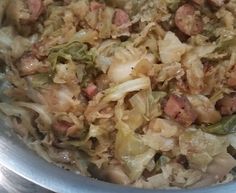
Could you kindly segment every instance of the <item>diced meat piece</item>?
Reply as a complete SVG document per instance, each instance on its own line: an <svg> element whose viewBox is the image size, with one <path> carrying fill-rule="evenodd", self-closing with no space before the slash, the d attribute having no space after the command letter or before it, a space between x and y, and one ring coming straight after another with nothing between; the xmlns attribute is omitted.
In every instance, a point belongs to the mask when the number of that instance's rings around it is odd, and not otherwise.
<svg viewBox="0 0 236 193"><path fill-rule="evenodd" d="M227 80L228 87L229 86L235 88L236 88L236 76L234 77L232 77Z"/></svg>
<svg viewBox="0 0 236 193"><path fill-rule="evenodd" d="M121 26L129 23L130 21L129 15L123 10L121 9L117 9L114 16L113 23L117 26Z"/></svg>
<svg viewBox="0 0 236 193"><path fill-rule="evenodd" d="M52 128L55 133L55 134L60 135L66 135L66 134L68 130L72 125L72 124L66 121L60 120L61 121L57 121L52 124Z"/></svg>
<svg viewBox="0 0 236 193"><path fill-rule="evenodd" d="M30 54L27 54L23 56L20 61L17 65L17 67L21 76L25 76L30 75L37 73L39 73L48 72L49 68L49 64L45 64L41 62L36 58Z"/></svg>
<svg viewBox="0 0 236 193"><path fill-rule="evenodd" d="M213 6L217 7L221 7L225 4L226 0L208 0L208 3Z"/></svg>
<svg viewBox="0 0 236 193"><path fill-rule="evenodd" d="M106 7L105 6L104 4L93 1L90 3L90 9L91 11L95 11Z"/></svg>
<svg viewBox="0 0 236 193"><path fill-rule="evenodd" d="M217 102L216 107L221 113L223 115L231 115L236 112L236 94L230 94L232 95L227 95L223 98Z"/></svg>
<svg viewBox="0 0 236 193"><path fill-rule="evenodd" d="M166 103L164 108L164 112L171 118L176 120L178 122L184 126L189 126L196 120L197 116L197 115L187 97L175 95L171 95Z"/></svg>
<svg viewBox="0 0 236 193"><path fill-rule="evenodd" d="M197 15L196 16L196 11L194 7L192 5L188 4L185 4L178 8L177 12L176 10L175 19L175 23L179 30L186 34L190 36L195 35L196 35L202 32L203 28L203 22L201 17Z"/></svg>
<svg viewBox="0 0 236 193"><path fill-rule="evenodd" d="M232 76L227 80L227 84L229 87L236 88L236 75L235 77L236 73L236 72L235 72L230 75ZM233 76L232 77L233 74L235 75Z"/></svg>
<svg viewBox="0 0 236 193"><path fill-rule="evenodd" d="M36 21L42 13L43 11L43 4L42 0L27 0L28 7L30 11L31 15L31 19L32 21Z"/></svg>
<svg viewBox="0 0 236 193"><path fill-rule="evenodd" d="M233 88L236 88L236 65L234 65L234 67L230 73L229 77L227 81L227 85Z"/></svg>
<svg viewBox="0 0 236 193"><path fill-rule="evenodd" d="M94 95L95 96L97 94L98 90L97 91L97 86L92 83L90 83L85 89L84 91L86 95L89 99L92 99Z"/></svg>

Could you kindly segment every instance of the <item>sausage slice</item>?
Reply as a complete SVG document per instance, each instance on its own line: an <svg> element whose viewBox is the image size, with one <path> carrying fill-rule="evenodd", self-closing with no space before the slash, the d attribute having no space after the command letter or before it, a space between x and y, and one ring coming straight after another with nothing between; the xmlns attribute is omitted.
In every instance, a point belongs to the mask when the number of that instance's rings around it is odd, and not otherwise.
<svg viewBox="0 0 236 193"><path fill-rule="evenodd" d="M199 34L200 33L203 31L203 23L202 18L195 13L196 10L195 9L192 5L188 4L185 4L178 8L177 12L176 10L175 19L175 23L179 30L186 34L190 36Z"/></svg>

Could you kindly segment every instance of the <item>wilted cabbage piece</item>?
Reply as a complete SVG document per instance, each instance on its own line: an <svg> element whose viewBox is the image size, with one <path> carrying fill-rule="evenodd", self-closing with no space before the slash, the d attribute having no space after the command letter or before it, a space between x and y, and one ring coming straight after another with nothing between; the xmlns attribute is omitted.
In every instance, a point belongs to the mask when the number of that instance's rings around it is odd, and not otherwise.
<svg viewBox="0 0 236 193"><path fill-rule="evenodd" d="M6 11L5 11L10 1L8 0L2 0L0 3L0 26L2 26L3 17L5 16Z"/></svg>
<svg viewBox="0 0 236 193"><path fill-rule="evenodd" d="M76 61L80 63L89 65L93 64L93 55L88 50L88 46L85 44L78 42L71 42L73 43L63 44L53 47L50 51L49 56L49 60L52 64L53 65L57 64L59 61L64 59L66 60L70 60Z"/></svg>
<svg viewBox="0 0 236 193"><path fill-rule="evenodd" d="M109 155L108 156L107 152L110 142L110 140L108 135L108 131L107 131L103 128L99 127L95 125L92 125L88 128L83 128L83 132L80 132L80 134L77 138L79 139L66 141L64 143L68 145L71 145L75 147L80 150L83 150L86 154L91 156L87 158L93 163L100 169L103 163L107 163ZM98 144L95 148L91 147L93 146L92 139L97 140Z"/></svg>
<svg viewBox="0 0 236 193"><path fill-rule="evenodd" d="M158 151L163 151L163 152L172 150L174 147L176 142L175 141L173 138L169 138L165 137L158 133L156 133L148 132L148 133L144 135L142 139L144 143L145 144L150 147Z"/></svg>
<svg viewBox="0 0 236 193"><path fill-rule="evenodd" d="M213 161L210 163L206 172L199 181L195 184L190 187L195 188L196 188L208 186L212 184L217 182L219 180L224 183L224 182L223 178L234 168L236 163L234 158L229 154L225 152L222 152L214 157ZM226 177L226 181L227 183L227 179Z"/></svg>
<svg viewBox="0 0 236 193"><path fill-rule="evenodd" d="M174 62L178 62L181 60L181 56L185 53L187 48L185 44L181 43L179 39L176 37L174 33L170 32L169 32L165 35L164 39L159 41L159 48L161 61L166 64L169 64Z"/></svg>
<svg viewBox="0 0 236 193"><path fill-rule="evenodd" d="M123 48L117 49L116 48L114 57L111 58L111 64L108 71L108 76L111 81L116 83L120 83L134 78L137 72L140 76L140 74L144 74L147 73L148 69L147 69L145 73L145 69L139 69L142 64L148 67L148 63L150 63L150 67L149 68L151 68L151 63L154 59L153 55L151 54L142 53L142 50L139 50L135 48L126 46L128 47L127 48Z"/></svg>
<svg viewBox="0 0 236 193"><path fill-rule="evenodd" d="M116 139L115 149L116 157L124 162L125 166L127 170L127 174L130 178L132 181L138 179L150 160L152 159L155 153L155 151L144 144L140 138L135 134L131 131L125 131L126 127L125 129L121 123L116 126L120 129L119 130Z"/></svg>
<svg viewBox="0 0 236 193"><path fill-rule="evenodd" d="M212 157L219 154L219 153L224 152L225 149L228 145L227 138L225 137L220 137L210 134L208 134L200 130L191 129L180 135L179 140L180 150L182 154L187 155L187 157L189 157L190 164L192 164L199 168L201 168L204 172L206 169L208 164L212 161Z"/></svg>
<svg viewBox="0 0 236 193"><path fill-rule="evenodd" d="M17 59L26 51L30 48L31 44L31 43L30 39L20 36L15 32L13 27L3 27L1 28L0 29L0 57L2 60L13 59L13 60Z"/></svg>
<svg viewBox="0 0 236 193"><path fill-rule="evenodd" d="M116 127L118 130L115 141L115 155L117 159L121 160L124 165L126 169L127 175L130 177L131 181L137 180L141 175L143 171L155 154L155 151L144 144L140 137L132 130L129 127L126 123L122 121L123 113L122 108L123 110L122 100L120 100L117 105L115 110L116 112L116 118L118 122L117 121Z"/></svg>
<svg viewBox="0 0 236 193"><path fill-rule="evenodd" d="M146 77L141 77L143 78L140 78L132 80L126 82L110 88L104 91L104 95L105 95L103 99L104 102L114 101L118 101L118 100L123 98L127 93L140 90L145 90L149 88L150 86L150 79Z"/></svg>
<svg viewBox="0 0 236 193"><path fill-rule="evenodd" d="M23 108L13 104L4 103L0 103L0 107L1 111L2 112L6 115L9 116L15 120L11 123L14 125L12 125L21 136L23 134L22 138L23 137L27 138L26 139L31 135L37 139L39 136L36 130L37 129L33 127L31 120L32 114L28 111ZM17 117L20 121L18 123Z"/></svg>
<svg viewBox="0 0 236 193"><path fill-rule="evenodd" d="M87 45L83 43L77 42L70 42L72 43L58 45L52 48L49 53L48 59L52 66L52 72L54 75L53 81L56 83L61 84L68 82L75 83L85 80L85 75L96 73L96 71L94 68L94 54L90 51L89 50Z"/></svg>
<svg viewBox="0 0 236 193"><path fill-rule="evenodd" d="M202 173L198 170L191 169L187 170L182 167L179 164L175 163L169 163L164 166L161 167L161 170L162 168L164 178L170 179L170 178L174 179L175 184L181 187L187 187L195 183L201 179L202 175Z"/></svg>
<svg viewBox="0 0 236 193"><path fill-rule="evenodd" d="M44 106L32 103L18 102L19 103L15 103L20 107L22 107L27 108L38 113L38 117L37 120L35 120L37 124L39 124L41 125L37 127L39 128L43 128L44 131L47 131L50 127L51 123L52 125L52 120L47 108ZM42 130L41 131L42 133Z"/></svg>
<svg viewBox="0 0 236 193"><path fill-rule="evenodd" d="M48 73L40 73L42 74L38 74L32 75L27 77L28 80L34 89L35 88L44 87L46 85L51 82L50 78Z"/></svg>
<svg viewBox="0 0 236 193"><path fill-rule="evenodd" d="M175 11L178 7L182 0L166 0L167 4L167 6L172 10L170 11Z"/></svg>
<svg viewBox="0 0 236 193"><path fill-rule="evenodd" d="M147 90L139 92L130 98L129 101L134 109L143 115L145 118L150 120L157 117L161 115L162 113L160 102L166 95L166 93L164 92L151 92Z"/></svg>
<svg viewBox="0 0 236 193"><path fill-rule="evenodd" d="M219 121L220 121L221 117L220 112L218 112L215 108L214 104L206 97L201 95L190 95L192 96L188 96L188 98L196 111L198 115L198 121L202 123L206 123L210 124L215 123Z"/></svg>
<svg viewBox="0 0 236 193"><path fill-rule="evenodd" d="M231 115L233 116L230 116L222 118L222 120L215 124L207 126L201 129L204 131L208 133L220 135L225 135L229 134L234 133L236 132L236 117L235 115Z"/></svg>

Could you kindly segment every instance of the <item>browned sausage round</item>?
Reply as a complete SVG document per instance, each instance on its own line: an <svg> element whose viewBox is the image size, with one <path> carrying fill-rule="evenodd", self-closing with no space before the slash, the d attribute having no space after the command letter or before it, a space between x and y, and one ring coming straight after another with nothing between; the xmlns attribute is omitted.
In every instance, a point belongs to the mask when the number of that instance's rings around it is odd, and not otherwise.
<svg viewBox="0 0 236 193"><path fill-rule="evenodd" d="M192 5L188 4L185 4L178 8L177 12L176 10L175 19L175 23L179 30L186 34L190 36L195 35L196 35L202 32L203 28L203 22L201 17L196 15L195 13L195 9Z"/></svg>

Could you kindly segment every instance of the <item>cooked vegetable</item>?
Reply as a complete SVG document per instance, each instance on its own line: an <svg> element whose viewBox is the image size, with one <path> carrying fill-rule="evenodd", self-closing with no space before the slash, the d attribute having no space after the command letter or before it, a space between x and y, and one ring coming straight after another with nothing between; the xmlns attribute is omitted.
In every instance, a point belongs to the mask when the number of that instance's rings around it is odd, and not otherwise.
<svg viewBox="0 0 236 193"><path fill-rule="evenodd" d="M0 26L2 26L2 22L3 18L5 15L5 11L8 5L9 1L10 0L2 0L0 3Z"/></svg>
<svg viewBox="0 0 236 193"><path fill-rule="evenodd" d="M116 127L118 130L118 132L116 136L115 145L115 156L119 159L123 161L125 166L127 170L127 174L130 178L133 181L138 179L145 168L151 160L155 154L155 151L144 144L144 143L139 136L132 131L127 124L122 121L122 101L120 101L116 107L116 117L118 120Z"/></svg>
<svg viewBox="0 0 236 193"><path fill-rule="evenodd" d="M202 178L202 179L192 186L190 187L195 188L196 188L208 186L212 184L212 183L216 183L219 180L223 180L223 177L231 171L236 165L235 159L229 154L227 153L222 153L214 157L214 159L210 164L205 174Z"/></svg>
<svg viewBox="0 0 236 193"><path fill-rule="evenodd" d="M214 134L219 135L225 135L229 134L234 133L236 132L236 115L231 115L233 116L230 116L222 118L222 120L215 124L207 126L201 129L203 130L203 131Z"/></svg>
<svg viewBox="0 0 236 193"><path fill-rule="evenodd" d="M236 36L236 0L128 0L0 0L0 118L17 132L27 145L48 161L71 171L113 183L144 188L183 188L200 187L233 180L235 161L227 152L234 154L231 149L236 147Z"/></svg>
<svg viewBox="0 0 236 193"><path fill-rule="evenodd" d="M60 59L71 60L77 61L81 63L90 65L93 64L93 57L92 53L88 52L88 46L85 44L78 42L71 42L73 43L64 44L53 47L50 51L49 56L49 61L53 64L51 65L56 65Z"/></svg>
<svg viewBox="0 0 236 193"><path fill-rule="evenodd" d="M132 80L126 82L116 86L112 88L110 88L104 91L104 95L105 95L103 99L104 102L115 101L116 101L123 98L126 94L130 92L142 90L148 90L146 89L150 88L150 79L146 77L142 77L144 78L140 78Z"/></svg>
<svg viewBox="0 0 236 193"><path fill-rule="evenodd" d="M207 97L200 95L192 95L187 97L192 105L197 114L197 121L201 123L205 123L212 124L217 122L220 121L221 117L221 114L216 110L214 105Z"/></svg>
<svg viewBox="0 0 236 193"><path fill-rule="evenodd" d="M174 33L168 31L163 40L159 41L159 48L161 60L164 63L169 64L174 62L178 62L181 60L181 56L186 52L186 45L181 43L177 37L176 37Z"/></svg>
<svg viewBox="0 0 236 193"><path fill-rule="evenodd" d="M7 58L10 58L14 60L19 58L24 52L28 50L31 44L31 43L30 39L25 38L19 35L15 32L13 27L2 27L0 30L0 58L3 60L7 60Z"/></svg>

